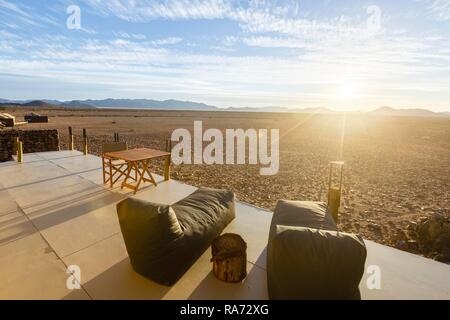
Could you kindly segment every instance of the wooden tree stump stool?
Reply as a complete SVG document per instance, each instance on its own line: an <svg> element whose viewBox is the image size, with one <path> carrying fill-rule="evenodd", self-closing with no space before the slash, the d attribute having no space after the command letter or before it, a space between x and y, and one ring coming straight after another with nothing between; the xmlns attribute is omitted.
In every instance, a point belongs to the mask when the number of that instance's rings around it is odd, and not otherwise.
<svg viewBox="0 0 450 320"><path fill-rule="evenodd" d="M213 240L212 247L213 274L220 280L234 283L243 281L247 275L247 255L246 253L247 245L240 235L234 234L225 234Z"/></svg>

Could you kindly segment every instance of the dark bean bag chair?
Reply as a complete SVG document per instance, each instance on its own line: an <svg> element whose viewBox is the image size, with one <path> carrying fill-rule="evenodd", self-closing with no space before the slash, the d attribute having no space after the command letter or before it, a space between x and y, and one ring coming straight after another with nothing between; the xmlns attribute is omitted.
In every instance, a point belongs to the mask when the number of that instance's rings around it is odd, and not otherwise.
<svg viewBox="0 0 450 320"><path fill-rule="evenodd" d="M364 273L366 254L366 249L363 239L356 235L339 232L325 203L305 202L279 201L275 210L270 231L268 248L267 263L268 291L271 299L299 300L326 299L360 299L359 284Z"/></svg>
<svg viewBox="0 0 450 320"><path fill-rule="evenodd" d="M221 234L224 229L235 217L235 195L231 192L204 188L198 190L186 198L171 206L152 203L134 198L129 198L117 204L117 211L121 229L132 266L136 272L158 283L169 286L175 284L178 280L204 252L211 244L213 240Z"/></svg>

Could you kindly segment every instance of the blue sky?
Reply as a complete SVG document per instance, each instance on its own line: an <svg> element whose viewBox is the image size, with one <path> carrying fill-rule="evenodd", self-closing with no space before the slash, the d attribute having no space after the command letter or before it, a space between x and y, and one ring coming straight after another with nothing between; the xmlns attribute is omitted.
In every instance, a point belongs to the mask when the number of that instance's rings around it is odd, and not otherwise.
<svg viewBox="0 0 450 320"><path fill-rule="evenodd" d="M369 110L384 105L400 108L423 107L438 111L450 111L450 0L342 1L321 0L307 1L287 1L165 0L80 0L76 1L56 0L25 1L0 0L0 98L15 99L84 99L123 98L177 99L203 102L222 107L262 106L307 107L327 107L338 110ZM73 4L80 8L80 29L69 29L67 8Z"/></svg>

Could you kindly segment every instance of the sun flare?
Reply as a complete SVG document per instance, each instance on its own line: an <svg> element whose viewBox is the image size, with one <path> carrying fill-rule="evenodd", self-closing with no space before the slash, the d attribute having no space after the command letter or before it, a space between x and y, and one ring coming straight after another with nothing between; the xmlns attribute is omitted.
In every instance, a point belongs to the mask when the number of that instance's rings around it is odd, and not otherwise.
<svg viewBox="0 0 450 320"><path fill-rule="evenodd" d="M348 83L341 85L338 89L338 93L341 98L352 98L355 96L356 92L355 87L354 85L350 83Z"/></svg>

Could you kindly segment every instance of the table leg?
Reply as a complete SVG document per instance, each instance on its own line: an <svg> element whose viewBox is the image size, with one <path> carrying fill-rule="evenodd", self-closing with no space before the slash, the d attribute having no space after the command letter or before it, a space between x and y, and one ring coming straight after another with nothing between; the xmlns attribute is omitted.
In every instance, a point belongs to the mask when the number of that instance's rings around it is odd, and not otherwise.
<svg viewBox="0 0 450 320"><path fill-rule="evenodd" d="M136 185L134 193L136 194L143 179L144 179L145 169L144 162L142 161L143 166L144 168L142 172L140 170L139 172L139 167L138 163L135 163L135 168L136 172L138 172L139 179Z"/></svg>
<svg viewBox="0 0 450 320"><path fill-rule="evenodd" d="M149 160L147 160L144 165L143 174L147 173L150 179L151 180L147 179L144 178L144 181L147 181L153 183L156 187L157 185L157 183L152 173L150 172L149 167Z"/></svg>
<svg viewBox="0 0 450 320"><path fill-rule="evenodd" d="M170 155L166 157L165 160L164 177L165 181L169 181L170 179L170 169L171 161L171 157Z"/></svg>
<svg viewBox="0 0 450 320"><path fill-rule="evenodd" d="M133 166L133 164L134 163L130 162L128 164L127 174L124 181L122 182L121 189L125 188L123 187L129 184L127 183L130 176L131 171Z"/></svg>

